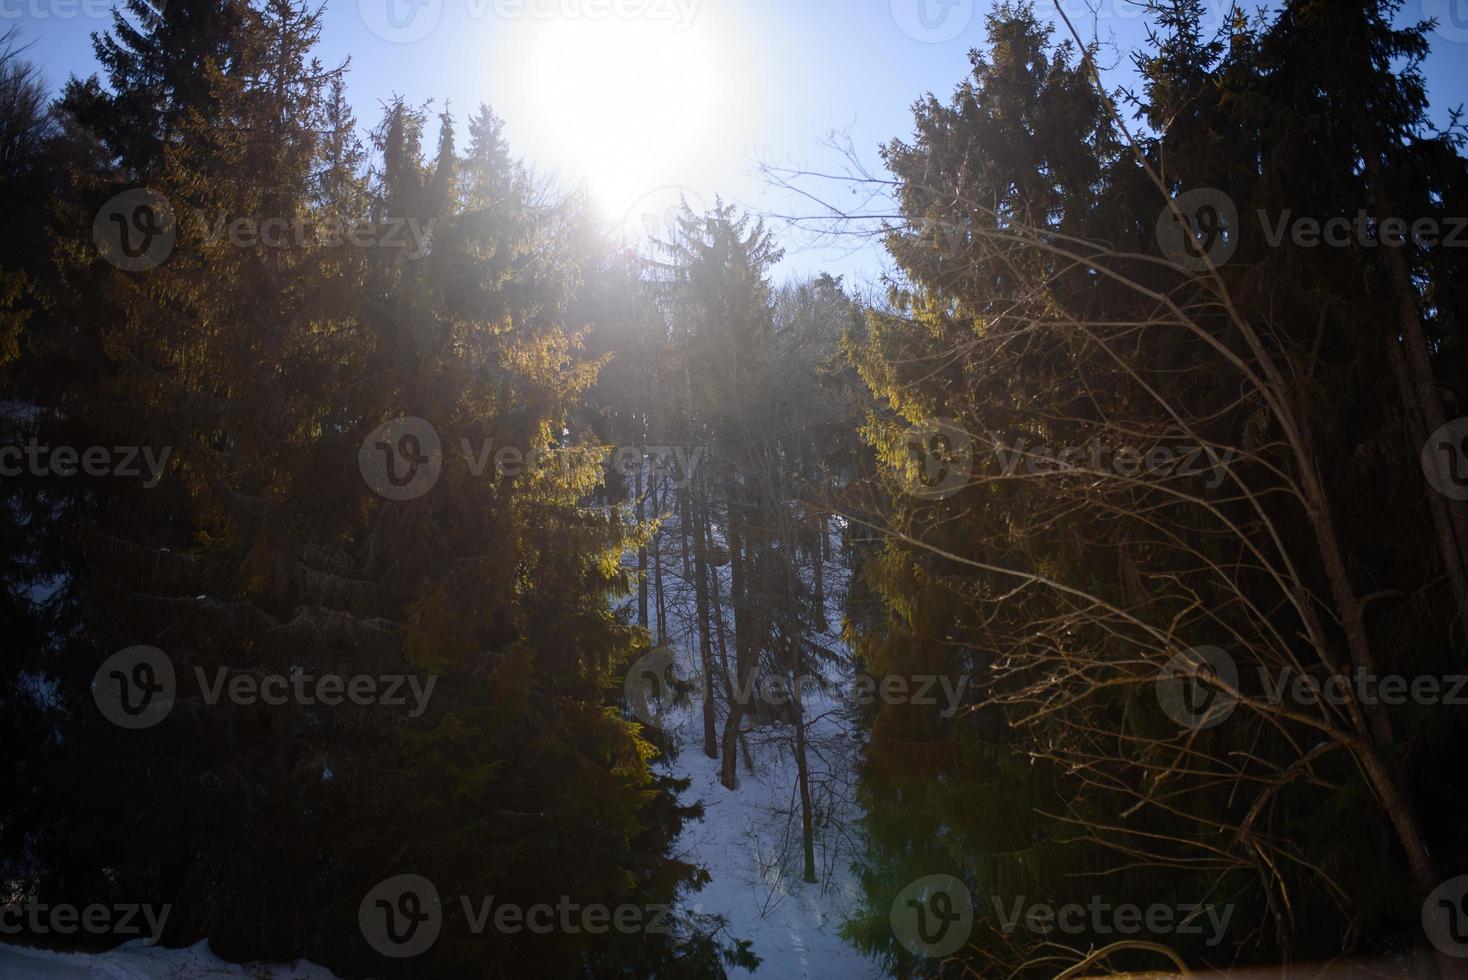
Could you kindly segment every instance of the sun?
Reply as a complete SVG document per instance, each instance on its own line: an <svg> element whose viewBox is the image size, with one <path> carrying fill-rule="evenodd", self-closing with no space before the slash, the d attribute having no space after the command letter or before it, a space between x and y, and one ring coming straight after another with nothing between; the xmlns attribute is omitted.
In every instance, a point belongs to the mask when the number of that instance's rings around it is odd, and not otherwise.
<svg viewBox="0 0 1468 980"><path fill-rule="evenodd" d="M516 43L515 98L524 113L517 126L563 176L583 183L608 215L616 216L659 187L695 185L718 163L719 127L729 124L734 96L726 50L712 30L651 19L555 19L524 24L523 43Z"/></svg>

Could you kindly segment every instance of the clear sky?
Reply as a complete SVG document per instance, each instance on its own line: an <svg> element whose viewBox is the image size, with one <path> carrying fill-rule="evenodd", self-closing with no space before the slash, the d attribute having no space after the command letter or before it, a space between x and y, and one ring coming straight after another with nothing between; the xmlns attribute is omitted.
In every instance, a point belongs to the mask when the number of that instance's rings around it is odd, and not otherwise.
<svg viewBox="0 0 1468 980"><path fill-rule="evenodd" d="M611 220L633 230L687 193L692 204L711 204L715 195L772 214L812 213L813 205L768 184L757 172L760 162L830 172L842 162L826 144L833 133L846 134L865 165L877 170L879 145L911 132L911 103L929 90L945 97L967 72L967 49L983 44L982 24L989 0L329 0L319 54L328 63L352 56L348 93L365 128L378 122L381 104L398 94L415 103L447 99L461 122L482 101L503 116L514 153L568 185L584 183ZM0 19L18 24L51 85L96 69L87 35L108 25L109 0L0 0ZM1407 0L1402 20L1434 16L1441 22L1427 71L1436 119L1464 100L1468 75L1468 0ZM817 246L781 230L787 254L782 273L810 273L824 268L862 281L881 269L876 248ZM1099 0L1099 17L1086 13L1086 0L1061 0L1080 28L1126 48L1142 39L1140 12L1125 0ZM845 192L830 183L819 190L829 198ZM1042 1L1036 9L1056 20L1053 5Z"/></svg>

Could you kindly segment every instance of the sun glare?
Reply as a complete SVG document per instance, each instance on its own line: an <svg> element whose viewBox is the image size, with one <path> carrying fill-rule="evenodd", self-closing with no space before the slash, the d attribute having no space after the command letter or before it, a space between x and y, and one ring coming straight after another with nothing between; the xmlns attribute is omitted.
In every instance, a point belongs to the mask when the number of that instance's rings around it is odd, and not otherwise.
<svg viewBox="0 0 1468 980"><path fill-rule="evenodd" d="M716 131L731 102L725 51L712 30L676 29L673 23L646 20L556 20L527 24L527 43L515 46L522 60L515 77L524 88L515 95L527 115L518 125L568 179L582 181L609 216L616 217L657 187L698 183L718 161Z"/></svg>

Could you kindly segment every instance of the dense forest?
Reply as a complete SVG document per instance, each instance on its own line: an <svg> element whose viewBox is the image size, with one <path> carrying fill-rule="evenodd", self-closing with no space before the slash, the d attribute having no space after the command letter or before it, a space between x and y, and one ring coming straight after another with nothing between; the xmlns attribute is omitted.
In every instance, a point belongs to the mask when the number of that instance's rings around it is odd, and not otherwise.
<svg viewBox="0 0 1468 980"><path fill-rule="evenodd" d="M1468 168L1458 116L1435 125L1421 68L1435 34L1391 0L1295 0L1209 25L1200 0L1153 0L1124 85L1103 72L1083 25L1005 1L987 13L968 76L913 102L912 129L880 148L881 174L848 176L876 209L817 208L828 232L875 236L893 270L878 283L778 273L784 246L774 218L723 200L684 205L633 244L609 226L587 195L536 175L488 105L461 117L417 92L360 121L345 94L352 66L319 56L322 8L305 0L126 0L94 38L99 73L49 88L15 28L0 48L0 460L4 654L0 661L0 942L95 954L142 935L172 949L202 942L229 963L310 961L340 977L702 977L783 975L757 937L701 894L715 856L686 842L729 801L766 792L783 827L760 880L782 895L824 896L835 936L880 975L904 977L1184 975L1468 977L1468 771L1456 753L1468 735L1468 246Z"/></svg>

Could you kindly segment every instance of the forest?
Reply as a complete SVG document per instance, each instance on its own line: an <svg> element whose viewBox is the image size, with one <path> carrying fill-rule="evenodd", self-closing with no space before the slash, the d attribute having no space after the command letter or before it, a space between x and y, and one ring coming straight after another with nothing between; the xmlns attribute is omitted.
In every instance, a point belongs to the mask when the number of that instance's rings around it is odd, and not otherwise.
<svg viewBox="0 0 1468 980"><path fill-rule="evenodd" d="M136 976L407 978L588 977L1468 977L1468 656L1468 163L1458 110L1432 101L1423 64L1445 41L1433 16L1391 0L1291 0L1210 19L1202 0L1144 0L1145 31L1116 65L1071 3L982 5L965 44L969 69L936 92L904 91L908 124L834 174L769 166L762 179L810 193L797 219L717 195L646 215L630 239L586 192L536 168L491 103L460 112L432 92L407 92L366 112L347 92L362 64L323 53L324 7L314 0L122 0L91 33L93 67L57 79L12 17L0 43L0 541L0 976ZM796 228L878 249L888 271L866 280L786 264Z"/></svg>

